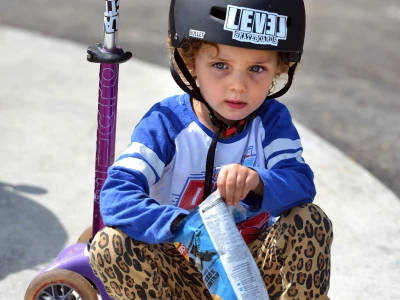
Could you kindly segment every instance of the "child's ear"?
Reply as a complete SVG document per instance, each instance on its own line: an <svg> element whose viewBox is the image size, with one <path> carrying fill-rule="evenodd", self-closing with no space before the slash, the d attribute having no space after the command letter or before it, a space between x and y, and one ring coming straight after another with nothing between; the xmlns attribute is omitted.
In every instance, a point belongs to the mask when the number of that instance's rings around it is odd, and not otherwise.
<svg viewBox="0 0 400 300"><path fill-rule="evenodd" d="M188 65L188 69L190 72L192 76L192 77L196 77L196 72L194 64L192 65Z"/></svg>

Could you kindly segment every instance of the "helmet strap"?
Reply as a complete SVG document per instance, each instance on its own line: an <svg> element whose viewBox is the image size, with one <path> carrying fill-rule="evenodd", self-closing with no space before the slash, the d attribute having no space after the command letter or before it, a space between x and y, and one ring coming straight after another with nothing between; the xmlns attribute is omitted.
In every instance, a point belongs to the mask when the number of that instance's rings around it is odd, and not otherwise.
<svg viewBox="0 0 400 300"><path fill-rule="evenodd" d="M293 81L294 75L297 65L300 60L300 59L297 61L289 68L288 73L288 80L285 86L277 92L273 94L267 96L266 100L270 99L277 98L283 95L288 91L291 86Z"/></svg>
<svg viewBox="0 0 400 300"><path fill-rule="evenodd" d="M209 116L213 125L219 129L215 134L211 142L210 146L208 150L206 162L206 173L204 186L203 201L211 194L212 188L212 179L214 168L214 164L217 142L222 132L225 137L233 136L242 132L245 130L250 121L256 117L258 112L258 109L252 113L245 118L239 121L232 126L227 126L225 123L218 119L210 112Z"/></svg>
<svg viewBox="0 0 400 300"><path fill-rule="evenodd" d="M197 85L192 75L191 75L177 49L178 48L175 48L174 53L174 59L172 59L171 57L170 64L170 71L175 81L182 90L183 90L193 97L204 103L206 103L205 102ZM183 81L181 77L175 69L174 63L174 60L182 74L192 88L191 90L188 85Z"/></svg>

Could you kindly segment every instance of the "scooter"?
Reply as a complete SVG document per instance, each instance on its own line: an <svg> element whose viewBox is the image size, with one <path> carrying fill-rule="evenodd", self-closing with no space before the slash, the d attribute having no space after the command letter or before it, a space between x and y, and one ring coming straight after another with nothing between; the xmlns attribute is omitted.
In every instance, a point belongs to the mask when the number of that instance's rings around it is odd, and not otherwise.
<svg viewBox="0 0 400 300"><path fill-rule="evenodd" d="M116 127L117 107L119 64L127 61L132 57L132 53L123 51L117 44L117 38L120 4L120 0L105 0L104 23L104 43L91 46L87 49L87 61L95 63L100 63L98 105L95 175L94 200L92 226L83 232L79 238L77 243L69 246L61 251L55 260L38 274L30 283L25 294L25 300L111 300L106 291L100 279L95 276L89 264L89 250L91 238L104 226L100 213L99 197L102 186L107 176L107 169L114 162L115 150Z"/></svg>

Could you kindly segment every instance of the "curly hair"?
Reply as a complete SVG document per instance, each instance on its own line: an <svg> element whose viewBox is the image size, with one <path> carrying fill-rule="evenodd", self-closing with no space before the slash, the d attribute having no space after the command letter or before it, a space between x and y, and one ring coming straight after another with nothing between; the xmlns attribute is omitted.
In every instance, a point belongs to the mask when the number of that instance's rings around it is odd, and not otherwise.
<svg viewBox="0 0 400 300"><path fill-rule="evenodd" d="M210 47L215 47L218 55L218 47L217 43L209 42L196 39L185 39L185 40L180 48L178 48L178 51L189 71L193 68L195 58L200 49L203 45L207 45ZM281 75L287 74L289 69L292 64L288 59L288 53L284 52L278 52L278 69L273 82L271 84L270 93L275 90L276 85L276 81L280 79ZM169 34L168 38L167 45L171 58L175 50L171 43L171 37ZM185 84L189 86L189 84L178 68L174 60L173 59L174 66L180 76L185 83ZM197 79L194 77L195 81Z"/></svg>

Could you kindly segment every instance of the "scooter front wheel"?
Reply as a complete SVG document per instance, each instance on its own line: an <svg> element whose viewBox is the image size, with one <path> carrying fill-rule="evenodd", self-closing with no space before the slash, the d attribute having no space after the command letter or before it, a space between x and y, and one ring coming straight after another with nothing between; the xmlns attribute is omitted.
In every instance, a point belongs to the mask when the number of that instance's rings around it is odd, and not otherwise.
<svg viewBox="0 0 400 300"><path fill-rule="evenodd" d="M25 300L98 300L97 292L91 284L82 276L72 271L64 269L56 269L41 274L34 279L30 284L25 294Z"/></svg>
<svg viewBox="0 0 400 300"><path fill-rule="evenodd" d="M90 226L84 230L79 237L77 241L77 243L88 243L92 237L92 231L93 227L91 226Z"/></svg>

